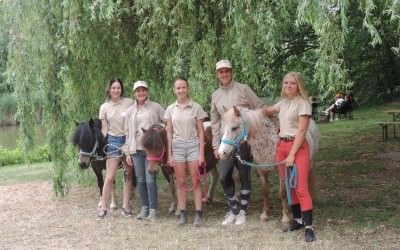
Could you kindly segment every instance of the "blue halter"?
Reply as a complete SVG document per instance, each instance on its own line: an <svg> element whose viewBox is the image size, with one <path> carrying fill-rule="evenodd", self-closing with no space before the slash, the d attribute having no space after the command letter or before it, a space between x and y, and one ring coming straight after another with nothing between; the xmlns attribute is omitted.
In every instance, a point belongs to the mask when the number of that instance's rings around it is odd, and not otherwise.
<svg viewBox="0 0 400 250"><path fill-rule="evenodd" d="M240 144L242 141L246 141L248 138L248 133L249 133L248 129L248 125L246 117L244 112L242 110L241 112L243 129L240 134L237 135L233 140L231 139L223 138L221 139L221 143L222 143L233 146L238 152L240 148Z"/></svg>

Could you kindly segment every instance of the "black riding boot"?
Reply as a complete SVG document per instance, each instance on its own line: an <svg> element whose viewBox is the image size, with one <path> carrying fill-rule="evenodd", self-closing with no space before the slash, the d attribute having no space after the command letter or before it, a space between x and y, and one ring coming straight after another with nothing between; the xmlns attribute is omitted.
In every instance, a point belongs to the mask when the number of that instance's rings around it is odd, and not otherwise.
<svg viewBox="0 0 400 250"><path fill-rule="evenodd" d="M292 205L291 208L294 219L294 220L291 221L289 226L289 230L292 231L298 230L304 227L304 221L303 223L299 223L296 219L301 219L301 211L300 204L294 204L296 205Z"/></svg>
<svg viewBox="0 0 400 250"><path fill-rule="evenodd" d="M305 233L305 241L307 242L311 242L316 240L316 239L313 227L312 226L312 222L313 218L312 214L312 210L307 210L309 211L304 211L303 214L304 225L306 226Z"/></svg>

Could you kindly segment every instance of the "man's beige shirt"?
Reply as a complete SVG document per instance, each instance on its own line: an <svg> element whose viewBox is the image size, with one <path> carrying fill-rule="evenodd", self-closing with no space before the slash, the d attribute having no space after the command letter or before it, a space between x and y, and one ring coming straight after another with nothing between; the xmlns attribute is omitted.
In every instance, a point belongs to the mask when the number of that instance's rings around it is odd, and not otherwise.
<svg viewBox="0 0 400 250"><path fill-rule="evenodd" d="M229 109L233 107L233 106L250 109L255 109L260 108L265 105L260 98L253 92L249 86L241 83L235 82L234 80L226 86L220 85L218 89L212 94L210 117L211 124L213 137L213 148L214 150L218 149L223 133L224 128L224 124L222 122L222 117L224 113L224 108Z"/></svg>

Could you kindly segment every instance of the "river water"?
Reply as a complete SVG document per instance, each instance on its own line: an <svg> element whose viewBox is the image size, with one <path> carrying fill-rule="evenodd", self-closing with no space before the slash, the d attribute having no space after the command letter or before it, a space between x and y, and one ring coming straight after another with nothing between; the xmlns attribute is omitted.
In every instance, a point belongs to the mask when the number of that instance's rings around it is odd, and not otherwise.
<svg viewBox="0 0 400 250"><path fill-rule="evenodd" d="M4 148L9 149L11 150L16 148L20 139L19 127L17 126L1 126L0 129L0 146ZM46 143L45 134L45 130L43 127L39 127L38 130L38 134L35 139L35 144L38 145L43 145Z"/></svg>

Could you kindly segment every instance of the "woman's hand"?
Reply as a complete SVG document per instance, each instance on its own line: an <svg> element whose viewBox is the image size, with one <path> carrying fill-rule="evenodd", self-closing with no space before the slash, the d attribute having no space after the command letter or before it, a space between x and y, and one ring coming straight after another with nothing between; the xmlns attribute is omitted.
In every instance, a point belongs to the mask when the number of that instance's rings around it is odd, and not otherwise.
<svg viewBox="0 0 400 250"><path fill-rule="evenodd" d="M199 163L202 164L206 161L205 160L204 154L200 154L199 157Z"/></svg>
<svg viewBox="0 0 400 250"><path fill-rule="evenodd" d="M168 162L167 162L169 166L173 167L175 164L175 162L171 154L170 156L169 154L168 158Z"/></svg>
<svg viewBox="0 0 400 250"><path fill-rule="evenodd" d="M285 166L287 167L291 167L293 165L295 158L295 156L290 154L289 154L285 160L284 161Z"/></svg>
<svg viewBox="0 0 400 250"><path fill-rule="evenodd" d="M126 157L126 161L127 165L132 166L133 166L133 162L131 156L132 155L127 155Z"/></svg>

